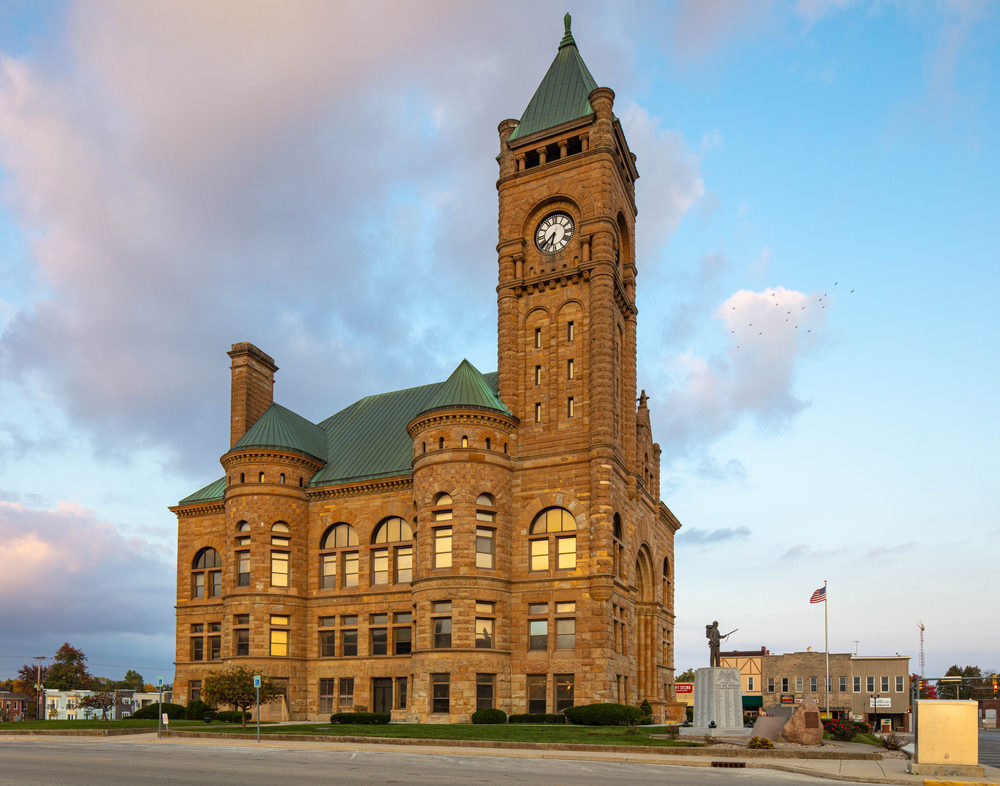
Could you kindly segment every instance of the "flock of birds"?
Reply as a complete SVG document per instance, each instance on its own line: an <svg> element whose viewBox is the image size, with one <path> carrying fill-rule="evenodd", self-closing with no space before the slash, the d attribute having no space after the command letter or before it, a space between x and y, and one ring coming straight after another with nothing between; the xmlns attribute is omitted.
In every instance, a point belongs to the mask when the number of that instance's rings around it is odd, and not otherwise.
<svg viewBox="0 0 1000 786"><path fill-rule="evenodd" d="M789 322L792 311L790 310L786 312L788 316L786 317L785 322ZM823 296L818 298L818 302L822 302L824 298L828 297L828 293L824 293ZM770 297L776 297L777 293L775 292L770 293ZM779 307L781 302L775 302L775 307ZM801 306L799 310L805 310L806 306ZM849 293L854 293L855 289L851 289ZM799 325L794 325L794 329L798 329ZM762 335L764 331L760 331L757 335ZM839 282L834 282L834 286L837 286ZM753 327L753 323L749 323L749 327ZM811 333L811 329L807 329L807 333ZM820 308L825 310L825 304ZM739 349L741 345L737 345L736 349ZM736 310L735 305L731 310ZM730 332L735 334L735 329Z"/></svg>

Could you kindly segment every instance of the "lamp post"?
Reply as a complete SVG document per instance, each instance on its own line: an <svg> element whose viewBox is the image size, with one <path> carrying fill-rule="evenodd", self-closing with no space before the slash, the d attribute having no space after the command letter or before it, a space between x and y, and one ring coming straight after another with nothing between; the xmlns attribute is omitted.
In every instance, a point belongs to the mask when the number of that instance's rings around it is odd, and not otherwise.
<svg viewBox="0 0 1000 786"><path fill-rule="evenodd" d="M872 726L872 733L875 734L877 729L877 725L878 719L877 714L879 694L875 692L872 697L873 701L874 714L874 718Z"/></svg>

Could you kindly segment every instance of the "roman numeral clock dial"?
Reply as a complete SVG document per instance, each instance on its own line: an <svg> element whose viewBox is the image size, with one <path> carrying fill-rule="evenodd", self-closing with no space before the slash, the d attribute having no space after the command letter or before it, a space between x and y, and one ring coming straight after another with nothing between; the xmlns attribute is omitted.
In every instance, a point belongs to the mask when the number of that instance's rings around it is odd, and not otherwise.
<svg viewBox="0 0 1000 786"><path fill-rule="evenodd" d="M555 253L565 248L573 237L574 231L574 224L572 218L564 213L553 213L542 220L535 233L535 242L537 247L542 253L549 254Z"/></svg>

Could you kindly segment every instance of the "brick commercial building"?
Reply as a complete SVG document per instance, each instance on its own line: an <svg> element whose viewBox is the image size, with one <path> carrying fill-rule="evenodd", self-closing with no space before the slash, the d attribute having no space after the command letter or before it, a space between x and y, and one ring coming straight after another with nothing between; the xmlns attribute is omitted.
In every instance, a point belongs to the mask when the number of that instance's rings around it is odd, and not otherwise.
<svg viewBox="0 0 1000 786"><path fill-rule="evenodd" d="M910 693L909 660L907 656L861 657L851 654L829 653L829 706L831 715L872 723L877 719L880 730L907 731ZM808 695L815 698L824 712L827 706L827 697L823 687L826 670L826 654L809 649L805 652L763 656L762 662L763 704L767 714L781 714L781 708L793 707Z"/></svg>
<svg viewBox="0 0 1000 786"><path fill-rule="evenodd" d="M34 719L36 702L34 698L25 694L17 692L0 691L0 721L10 722Z"/></svg>
<svg viewBox="0 0 1000 786"><path fill-rule="evenodd" d="M558 711L569 705L601 701L652 702L657 717L684 718L673 697L673 543L679 523L659 497L659 447L652 439L646 396L636 389L635 160L613 111L613 91L598 87L577 50L567 20L557 56L520 120L499 125L498 372L481 373L464 360L446 381L364 398L317 425L272 401L275 361L250 343L232 345L231 445L221 459L226 475L170 509L178 515L176 701L195 699L208 672L241 663L278 679L288 701L279 714L311 719L362 706L408 720L464 722L477 708L496 707L511 713Z"/></svg>

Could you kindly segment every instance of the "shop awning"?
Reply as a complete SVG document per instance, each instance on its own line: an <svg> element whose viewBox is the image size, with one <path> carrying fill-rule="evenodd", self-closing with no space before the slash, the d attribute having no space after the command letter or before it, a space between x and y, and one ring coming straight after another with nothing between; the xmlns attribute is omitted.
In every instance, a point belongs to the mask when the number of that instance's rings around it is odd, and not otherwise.
<svg viewBox="0 0 1000 786"><path fill-rule="evenodd" d="M742 696L742 704L744 709L757 708L761 708L763 705L763 700L762 696Z"/></svg>

